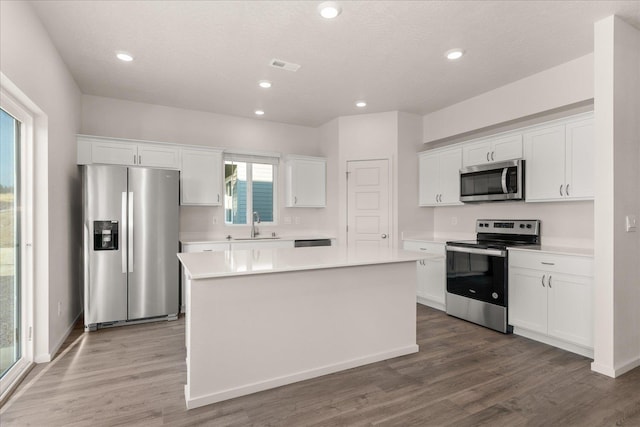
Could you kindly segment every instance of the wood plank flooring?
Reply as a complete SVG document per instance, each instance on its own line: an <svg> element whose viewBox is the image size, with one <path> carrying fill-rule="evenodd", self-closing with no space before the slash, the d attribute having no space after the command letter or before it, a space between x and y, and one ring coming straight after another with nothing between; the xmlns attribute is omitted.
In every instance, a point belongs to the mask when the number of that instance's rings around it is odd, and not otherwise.
<svg viewBox="0 0 640 427"><path fill-rule="evenodd" d="M200 425L217 426L481 426L640 426L640 367L615 380L592 372L589 359L517 336L500 334L448 316L442 312L418 305L418 353L187 411L183 395L186 375L183 320L108 329L85 334L80 327L71 335L54 361L34 368L18 390L0 411L1 426L157 426L161 425L178 426Z"/></svg>

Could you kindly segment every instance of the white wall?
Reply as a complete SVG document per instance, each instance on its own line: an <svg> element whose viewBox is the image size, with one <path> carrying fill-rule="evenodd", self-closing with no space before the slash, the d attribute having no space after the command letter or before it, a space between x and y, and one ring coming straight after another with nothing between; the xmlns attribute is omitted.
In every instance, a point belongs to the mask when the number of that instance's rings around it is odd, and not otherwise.
<svg viewBox="0 0 640 427"><path fill-rule="evenodd" d="M423 150L422 137L422 116L401 112L398 115L398 161L397 207L398 229L401 233L418 234L433 234L434 226L433 216L434 208L419 208L418 203L418 152Z"/></svg>
<svg viewBox="0 0 640 427"><path fill-rule="evenodd" d="M541 239L544 245L570 247L593 248L594 231L594 210L592 201L573 202L534 203L516 202L469 204L461 206L435 207L434 220L435 238L456 239L466 239L475 238L475 219L541 219Z"/></svg>
<svg viewBox="0 0 640 427"><path fill-rule="evenodd" d="M595 127L597 144L595 222L595 341L593 370L614 377L640 365L640 247L639 233L628 233L625 229L625 216L631 214L640 217L640 119L640 31L616 17L612 16L597 22L595 28Z"/></svg>
<svg viewBox="0 0 640 427"><path fill-rule="evenodd" d="M423 119L423 142L430 142L470 132L476 132L481 129L564 107L593 99L593 53L568 62L445 108L426 115Z"/></svg>
<svg viewBox="0 0 640 427"><path fill-rule="evenodd" d="M1 1L0 6L0 70L37 107L35 153L36 158L45 162L36 164L36 202L35 211L37 227L34 245L35 255L35 361L48 361L59 347L81 311L79 277L81 265L80 258L81 249L80 190L79 176L75 161L75 135L79 129L81 96L78 88L29 3ZM57 315L59 302L61 306L61 314Z"/></svg>
<svg viewBox="0 0 640 427"><path fill-rule="evenodd" d="M191 110L92 96L82 95L82 130L83 134L228 148L247 150L278 152L283 155L294 154L322 156L326 153L320 142L320 131L315 128L283 124L260 119L250 119ZM278 191L279 207L279 225L272 227L262 226L262 233L274 231L281 234L309 233L314 231L335 234L335 223L326 220L333 206L318 209L306 208L284 208L284 167L280 167ZM249 235L249 226L224 226L224 211L222 207L181 207L181 232L205 232L220 235ZM284 225L285 216L291 218L292 225ZM329 171L336 166L329 161ZM218 225L212 224L215 216Z"/></svg>

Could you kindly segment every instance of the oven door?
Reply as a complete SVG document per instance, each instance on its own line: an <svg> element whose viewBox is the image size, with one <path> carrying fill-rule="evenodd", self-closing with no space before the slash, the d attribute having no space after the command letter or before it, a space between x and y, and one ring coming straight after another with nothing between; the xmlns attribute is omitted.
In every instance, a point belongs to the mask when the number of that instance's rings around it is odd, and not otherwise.
<svg viewBox="0 0 640 427"><path fill-rule="evenodd" d="M450 246L449 244L446 248L447 272L447 278L446 282L447 292L453 294L505 307L507 306L507 253L503 250Z"/></svg>

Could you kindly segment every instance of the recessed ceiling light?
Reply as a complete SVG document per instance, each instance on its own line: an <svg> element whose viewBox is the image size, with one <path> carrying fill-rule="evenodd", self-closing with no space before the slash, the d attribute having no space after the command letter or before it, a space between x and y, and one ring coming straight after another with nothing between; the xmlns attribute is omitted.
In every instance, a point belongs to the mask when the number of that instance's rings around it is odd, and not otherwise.
<svg viewBox="0 0 640 427"><path fill-rule="evenodd" d="M255 115L261 116L265 114L266 113L262 110L255 110Z"/></svg>
<svg viewBox="0 0 640 427"><path fill-rule="evenodd" d="M342 11L340 6L336 2L332 1L322 2L318 7L318 10L321 16L326 19L333 19L337 17Z"/></svg>
<svg viewBox="0 0 640 427"><path fill-rule="evenodd" d="M270 81L266 80L263 80L259 81L259 86L262 88L271 88L272 84Z"/></svg>
<svg viewBox="0 0 640 427"><path fill-rule="evenodd" d="M444 53L448 60L456 60L460 58L465 54L464 50L457 48L453 49L451 49Z"/></svg>
<svg viewBox="0 0 640 427"><path fill-rule="evenodd" d="M367 103L364 101L357 101L355 105L360 108L366 107Z"/></svg>
<svg viewBox="0 0 640 427"><path fill-rule="evenodd" d="M118 52L116 55L116 57L120 60L125 62L129 62L133 61L133 57L131 54L124 52Z"/></svg>

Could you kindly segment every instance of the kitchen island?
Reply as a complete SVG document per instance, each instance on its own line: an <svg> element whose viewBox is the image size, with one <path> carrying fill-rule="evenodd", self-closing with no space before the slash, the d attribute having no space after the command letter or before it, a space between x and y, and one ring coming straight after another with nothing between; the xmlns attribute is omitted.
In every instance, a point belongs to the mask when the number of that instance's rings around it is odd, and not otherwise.
<svg viewBox="0 0 640 427"><path fill-rule="evenodd" d="M187 312L186 317L187 377L184 396L189 409L366 364L416 352L416 261L435 256L393 249L353 249L329 247L259 249L177 254L187 274L186 295Z"/></svg>

